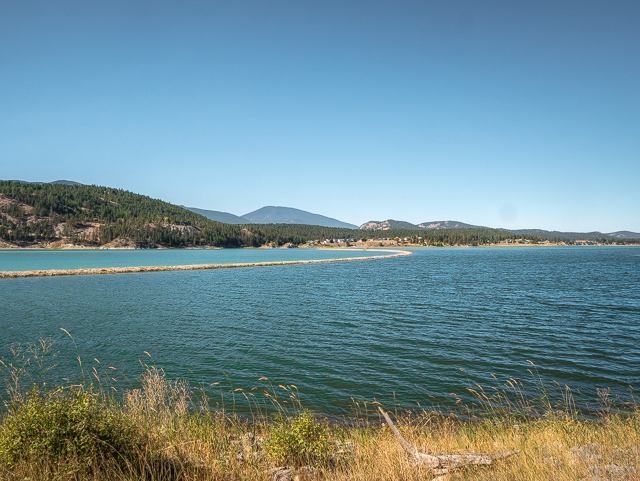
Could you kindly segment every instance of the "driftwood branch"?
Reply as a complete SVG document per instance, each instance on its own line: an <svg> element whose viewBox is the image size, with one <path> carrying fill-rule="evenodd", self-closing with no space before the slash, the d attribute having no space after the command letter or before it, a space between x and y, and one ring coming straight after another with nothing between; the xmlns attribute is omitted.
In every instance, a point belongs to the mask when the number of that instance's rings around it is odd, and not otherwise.
<svg viewBox="0 0 640 481"><path fill-rule="evenodd" d="M405 439L394 424L389 416L380 406L379 409L391 430L395 435L404 449L418 462L426 465L434 470L438 474L444 474L450 469L458 468L462 466L475 465L492 465L493 461L511 456L519 453L519 451L509 451L491 454L446 454L430 455L419 451Z"/></svg>

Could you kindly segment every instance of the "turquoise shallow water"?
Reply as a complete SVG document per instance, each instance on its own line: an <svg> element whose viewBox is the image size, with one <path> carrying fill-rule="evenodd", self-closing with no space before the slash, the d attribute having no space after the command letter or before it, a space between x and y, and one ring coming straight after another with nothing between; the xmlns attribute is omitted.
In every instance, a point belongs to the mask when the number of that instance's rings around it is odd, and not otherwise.
<svg viewBox="0 0 640 481"><path fill-rule="evenodd" d="M247 389L263 384L257 380L264 375L276 384L295 383L306 406L336 415L348 413L354 398L411 407L437 405L454 408L457 395L467 402L466 388L477 382L487 389L501 387L509 376L529 382L528 360L534 361L548 386L569 384L577 396L594 402L598 387L626 397L630 386L640 387L640 247L546 247L542 248L446 248L416 249L414 256L355 262L222 270L0 280L2 352L7 353L7 345L50 335L57 341L59 375L78 379L73 343L59 330L62 326L73 334L86 366L95 365L94 357L133 380L142 371L138 361L149 362L144 350L169 374L202 383L216 395L211 383L220 382ZM237 257L232 262L251 262L266 250L211 251ZM292 261L302 250L271 251ZM153 266L167 251L146 251ZM247 409L236 396L238 412ZM83 252L64 252L72 257Z"/></svg>
<svg viewBox="0 0 640 481"><path fill-rule="evenodd" d="M349 257L362 257L376 255L387 255L388 253L371 250L364 251L305 248L296 249L170 249L162 250L140 249L105 250L60 250L56 251L46 250L0 250L0 271L14 271L116 267L143 266L166 266L204 264L223 264L261 262L272 262L293 260L331 259Z"/></svg>

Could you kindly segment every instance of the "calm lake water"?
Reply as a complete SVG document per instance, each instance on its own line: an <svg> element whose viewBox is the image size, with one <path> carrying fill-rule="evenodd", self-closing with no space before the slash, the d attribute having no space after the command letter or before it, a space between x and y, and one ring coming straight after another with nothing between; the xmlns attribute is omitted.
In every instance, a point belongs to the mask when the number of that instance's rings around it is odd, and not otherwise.
<svg viewBox="0 0 640 481"><path fill-rule="evenodd" d="M44 250L0 250L0 271L13 271L90 268L139 266L166 266L204 264L222 264L264 262L274 262L294 260L331 259L349 257L362 257L376 255L388 255L388 252L378 252L374 250L353 250L301 248L297 249L168 249L164 250L140 249L105 250L60 250L56 251Z"/></svg>
<svg viewBox="0 0 640 481"><path fill-rule="evenodd" d="M169 272L0 280L0 329L3 354L11 343L33 341L50 334L56 341L60 376L79 378L73 344L59 328L72 332L85 366L116 366L121 377L135 380L142 368L137 360L163 367L169 376L203 383L216 395L211 383L248 389L265 384L257 379L267 377L275 384L296 384L307 407L338 416L349 412L353 400L377 400L406 407L437 405L454 408L457 395L467 402L466 389L476 382L486 388L501 387L510 376L533 386L528 360L534 361L547 385L567 384L586 399L595 400L597 387L625 397L631 386L640 387L640 247L543 247L539 248L443 248L415 249L415 256L355 262L204 271ZM273 250L66 252L0 252L0 271L58 267L98 267L95 256L124 256L117 265L149 265L221 262L199 258L203 255L228 256L228 262L252 262L262 260L293 260L302 255L326 255L316 250ZM245 409L238 395L237 411Z"/></svg>

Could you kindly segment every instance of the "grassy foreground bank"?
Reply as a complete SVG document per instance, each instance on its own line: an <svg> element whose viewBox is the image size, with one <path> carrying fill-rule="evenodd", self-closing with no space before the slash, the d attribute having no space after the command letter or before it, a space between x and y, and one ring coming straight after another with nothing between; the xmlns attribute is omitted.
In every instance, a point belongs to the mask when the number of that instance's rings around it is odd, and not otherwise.
<svg viewBox="0 0 640 481"><path fill-rule="evenodd" d="M571 480L640 479L640 412L636 404L626 405L624 413L610 405L597 416L587 419L578 413L569 394L560 405L551 405L548 400L521 399L516 405L499 392L491 396L477 390L478 403L468 409L482 409L482 419L467 420L428 411L391 413L398 427L409 443L428 454L490 453L519 450L519 454L486 466L462 467L443 474L416 463L401 446L381 416L356 404L351 422L337 425L305 411L299 400L295 386L275 386L261 395L271 403L275 416L262 411L256 401L254 415L247 419L210 409L207 398L180 381L171 381L155 367L147 367L141 378L141 386L114 397L112 390L96 374L93 385L87 382L63 387L49 387L43 382L34 382L29 390L24 390L25 365L4 360L1 365L7 387L6 408L0 420L0 479L5 480L295 480L411 480L416 479L525 480ZM47 374L41 353L36 353L28 364ZM237 395L250 400L256 394L237 389Z"/></svg>

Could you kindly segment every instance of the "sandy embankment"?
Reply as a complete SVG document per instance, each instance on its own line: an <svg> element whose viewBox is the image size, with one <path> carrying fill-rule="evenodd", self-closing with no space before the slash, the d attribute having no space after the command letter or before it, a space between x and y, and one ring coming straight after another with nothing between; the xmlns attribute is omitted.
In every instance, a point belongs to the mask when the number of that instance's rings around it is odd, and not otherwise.
<svg viewBox="0 0 640 481"><path fill-rule="evenodd" d="M262 267L283 265L304 264L310 264L366 260L383 259L403 256L414 255L409 251L387 250L380 249L376 252L392 252L392 255L357 257L330 259L283 261L227 264L204 264L169 266L145 266L101 268L66 269L41 270L21 271L0 271L0 278L14 278L60 276L106 274L176 271L219 269L253 267Z"/></svg>

